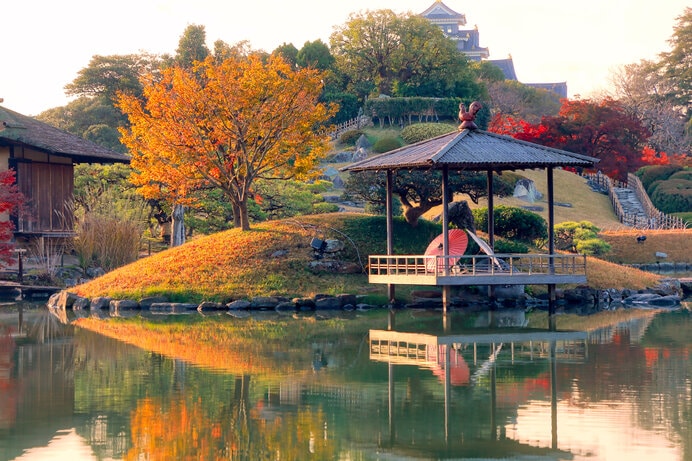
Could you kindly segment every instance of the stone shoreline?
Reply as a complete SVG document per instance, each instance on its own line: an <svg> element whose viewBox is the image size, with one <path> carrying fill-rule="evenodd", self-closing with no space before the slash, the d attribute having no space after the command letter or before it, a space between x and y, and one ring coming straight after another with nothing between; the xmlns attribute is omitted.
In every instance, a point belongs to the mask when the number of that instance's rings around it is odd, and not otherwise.
<svg viewBox="0 0 692 461"><path fill-rule="evenodd" d="M48 309L82 311L96 311L107 310L113 313L138 310L160 313L177 313L191 311L227 311L232 312L266 310L289 312L324 310L364 310L381 307L389 307L368 304L364 302L365 296L350 294L340 294L336 295L320 294L310 297L259 296L245 299L240 299L227 303L210 302L194 303L180 303L170 302L166 297L148 297L137 300L100 297L89 299L79 296L66 289L52 295L47 302ZM613 289L599 290L588 287L579 287L572 289L556 290L556 307L570 306L588 310L643 306L672 308L680 305L683 298L690 295L690 281L682 282L676 279L666 279L658 286L644 290L619 290ZM493 308L548 308L548 300L544 297L534 297L524 294L514 297L498 298L492 301L486 296L464 293L458 296L453 296L449 303L452 309L474 310ZM438 308L442 306L441 291L437 288L412 292L412 302L393 307L408 308Z"/></svg>

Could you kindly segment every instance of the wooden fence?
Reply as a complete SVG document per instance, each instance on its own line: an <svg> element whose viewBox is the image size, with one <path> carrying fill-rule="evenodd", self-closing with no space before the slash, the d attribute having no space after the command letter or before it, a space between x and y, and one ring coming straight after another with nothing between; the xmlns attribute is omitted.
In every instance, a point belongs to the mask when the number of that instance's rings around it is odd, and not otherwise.
<svg viewBox="0 0 692 461"><path fill-rule="evenodd" d="M687 228L686 222L681 218L663 213L653 205L640 180L636 175L629 173L627 183L612 179L600 172L595 174L585 174L584 176L600 188L608 191L608 195L616 215L621 223L627 226L637 229L683 229ZM628 213L623 207L614 189L615 188L628 188L632 190L641 204L646 215L645 217L632 213Z"/></svg>
<svg viewBox="0 0 692 461"><path fill-rule="evenodd" d="M344 132L353 130L357 130L366 126L371 123L370 117L365 116L360 116L336 125L333 130L329 132L330 139L334 140L338 138Z"/></svg>

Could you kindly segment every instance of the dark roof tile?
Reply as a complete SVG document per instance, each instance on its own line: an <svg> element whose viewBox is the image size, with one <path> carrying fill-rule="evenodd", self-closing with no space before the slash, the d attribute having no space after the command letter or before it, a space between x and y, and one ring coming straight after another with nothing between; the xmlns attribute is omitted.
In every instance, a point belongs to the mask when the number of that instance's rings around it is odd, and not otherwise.
<svg viewBox="0 0 692 461"><path fill-rule="evenodd" d="M50 154L68 157L79 163L129 163L129 156L111 150L45 123L2 107L0 107L0 145L14 144L30 146Z"/></svg>
<svg viewBox="0 0 692 461"><path fill-rule="evenodd" d="M511 137L479 130L464 130L451 133L410 145L351 164L342 168L343 171L385 170L404 169L439 169L446 165L449 169L467 170L509 170L554 167L591 167L600 160L591 157L515 139Z"/></svg>

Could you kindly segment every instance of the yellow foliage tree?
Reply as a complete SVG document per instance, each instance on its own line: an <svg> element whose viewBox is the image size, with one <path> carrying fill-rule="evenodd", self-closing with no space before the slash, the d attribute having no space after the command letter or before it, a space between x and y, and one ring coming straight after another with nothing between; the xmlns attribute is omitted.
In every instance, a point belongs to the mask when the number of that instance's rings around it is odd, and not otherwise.
<svg viewBox="0 0 692 461"><path fill-rule="evenodd" d="M249 229L247 202L252 193L252 183L257 179L287 179L308 177L328 148L328 140L320 129L336 110L317 101L322 89L322 73L313 69L294 70L281 57L272 57L265 63L256 55L233 57L220 62L211 57L189 69L174 67L165 70L159 80L144 83L144 101L128 95L120 95L118 105L129 118L130 128L122 130L122 141L132 153L131 165L134 171L131 180L146 198L163 198L179 205L195 205L191 192L201 187L216 187L224 192L233 206L235 224L245 230Z"/></svg>

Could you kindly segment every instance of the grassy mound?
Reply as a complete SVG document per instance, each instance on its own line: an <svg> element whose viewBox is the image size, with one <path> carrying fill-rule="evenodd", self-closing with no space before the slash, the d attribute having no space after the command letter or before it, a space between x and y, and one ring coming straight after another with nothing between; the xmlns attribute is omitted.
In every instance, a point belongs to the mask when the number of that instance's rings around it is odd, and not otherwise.
<svg viewBox="0 0 692 461"><path fill-rule="evenodd" d="M179 247L166 250L117 269L89 282L74 288L73 292L86 297L107 296L120 299L164 295L175 301L228 300L261 295L310 296L319 293L385 293L383 286L369 285L364 271L368 254L382 254L386 252L386 230L384 217L345 213L308 216L256 224L251 231L244 232L234 229L195 239ZM310 243L313 238L337 238L346 244L340 258L363 270L356 274L314 273L307 267L314 258ZM396 252L402 254L422 254L428 244L440 231L440 225L424 222L413 229L401 220L395 220Z"/></svg>
<svg viewBox="0 0 692 461"><path fill-rule="evenodd" d="M319 293L335 294L342 293L369 294L384 301L386 285L369 285L365 273L338 273L312 272L308 266L314 258L310 243L313 238L336 238L347 244L339 258L358 268L366 266L368 255L386 253L386 230L384 217L352 213L335 213L262 223L245 233L235 229L195 239L180 247L166 250L110 272L103 276L72 289L78 294L89 298L107 296L119 299L163 295L174 301L192 301L213 300L225 302L244 297L265 295L310 296ZM594 258L588 258L588 284L595 288L623 288L640 289L657 284L658 276ZM423 220L414 228L396 218L394 232L394 254L422 254L428 244L440 231L440 225ZM418 287L397 287L397 294L405 298L407 292ZM632 245L638 245L635 238Z"/></svg>

